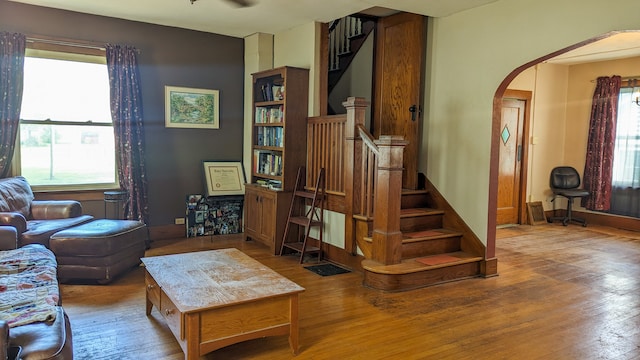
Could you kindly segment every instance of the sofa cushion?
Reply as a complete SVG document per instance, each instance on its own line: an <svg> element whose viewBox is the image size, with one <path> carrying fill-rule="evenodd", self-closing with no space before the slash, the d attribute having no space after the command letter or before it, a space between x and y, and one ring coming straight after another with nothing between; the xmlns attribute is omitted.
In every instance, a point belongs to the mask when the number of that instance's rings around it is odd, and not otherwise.
<svg viewBox="0 0 640 360"><path fill-rule="evenodd" d="M10 178L0 179L0 212L18 212L26 218L29 218L31 201L32 203L34 196L30 186L25 178L20 176Z"/></svg>
<svg viewBox="0 0 640 360"><path fill-rule="evenodd" d="M78 225L85 223L93 219L92 215L83 215L78 217L46 220L29 220L27 223L27 231L23 232L19 241L21 246L35 243L44 245L49 248L49 242L50 236L59 231Z"/></svg>

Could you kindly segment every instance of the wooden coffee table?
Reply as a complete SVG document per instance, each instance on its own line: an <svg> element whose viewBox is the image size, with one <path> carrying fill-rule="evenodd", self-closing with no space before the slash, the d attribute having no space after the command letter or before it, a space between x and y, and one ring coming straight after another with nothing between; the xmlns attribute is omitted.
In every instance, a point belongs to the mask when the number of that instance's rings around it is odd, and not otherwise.
<svg viewBox="0 0 640 360"><path fill-rule="evenodd" d="M145 268L146 302L146 315L150 314L154 305L166 321L185 354L185 359L197 359L208 352L242 341L263 337L289 334L289 343L294 355L298 350L298 294L304 292L303 288L238 250L227 249L141 258Z"/></svg>

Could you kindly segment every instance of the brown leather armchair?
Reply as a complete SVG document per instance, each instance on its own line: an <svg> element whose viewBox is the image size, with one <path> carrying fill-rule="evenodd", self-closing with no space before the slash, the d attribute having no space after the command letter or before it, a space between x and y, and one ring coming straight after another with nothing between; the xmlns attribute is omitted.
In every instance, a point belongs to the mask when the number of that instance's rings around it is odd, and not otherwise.
<svg viewBox="0 0 640 360"><path fill-rule="evenodd" d="M35 200L30 185L24 177L18 176L10 178L0 179L0 224L14 227L18 233L18 245L23 246L30 243L38 243L49 247L49 237L56 232L94 219L89 215L83 215L81 204L77 201L70 200L40 201Z"/></svg>

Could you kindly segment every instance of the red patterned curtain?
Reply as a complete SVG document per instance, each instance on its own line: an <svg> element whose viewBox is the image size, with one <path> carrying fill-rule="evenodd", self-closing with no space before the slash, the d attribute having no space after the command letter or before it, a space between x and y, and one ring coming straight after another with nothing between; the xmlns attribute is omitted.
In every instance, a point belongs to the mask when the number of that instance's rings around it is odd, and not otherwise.
<svg viewBox="0 0 640 360"><path fill-rule="evenodd" d="M591 116L583 181L584 188L589 191L591 195L582 199L582 206L587 209L604 211L609 210L612 186L613 160L615 141L618 100L621 83L621 76L613 76L611 77L599 77L593 97Z"/></svg>
<svg viewBox="0 0 640 360"><path fill-rule="evenodd" d="M127 199L125 203L125 218L132 220L138 220L148 224L148 212L147 189L144 148L144 135L140 79L137 61L137 51L134 47L115 45L106 45L106 52L110 86L110 104L118 156L118 173L120 185L127 193Z"/></svg>
<svg viewBox="0 0 640 360"><path fill-rule="evenodd" d="M0 179L8 176L13 155L19 125L19 121L23 90L24 59L25 53L26 38L23 34L0 32Z"/></svg>

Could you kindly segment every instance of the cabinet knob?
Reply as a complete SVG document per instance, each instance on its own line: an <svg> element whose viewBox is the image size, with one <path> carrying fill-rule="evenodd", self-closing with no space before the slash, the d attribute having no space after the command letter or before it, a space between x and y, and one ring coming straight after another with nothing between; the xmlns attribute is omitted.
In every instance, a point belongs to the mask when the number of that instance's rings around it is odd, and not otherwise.
<svg viewBox="0 0 640 360"><path fill-rule="evenodd" d="M148 284L147 287L148 290L153 290L155 287L156 286L152 284Z"/></svg>
<svg viewBox="0 0 640 360"><path fill-rule="evenodd" d="M166 309L165 311L165 315L168 316L169 316L174 313L174 309Z"/></svg>

